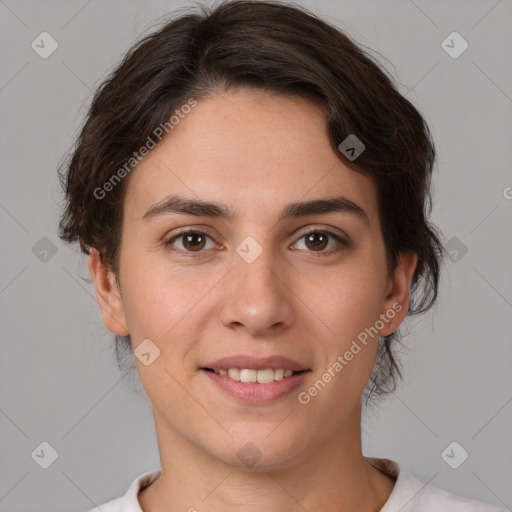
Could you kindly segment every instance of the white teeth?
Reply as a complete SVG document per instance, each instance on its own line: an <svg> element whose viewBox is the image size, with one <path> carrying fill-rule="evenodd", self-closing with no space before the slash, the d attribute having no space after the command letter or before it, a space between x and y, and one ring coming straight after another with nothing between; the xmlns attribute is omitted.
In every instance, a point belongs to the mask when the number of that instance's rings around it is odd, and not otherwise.
<svg viewBox="0 0 512 512"><path fill-rule="evenodd" d="M243 382L257 382L257 376L259 372L259 371L251 369L241 369L240 372L240 381Z"/></svg>
<svg viewBox="0 0 512 512"><path fill-rule="evenodd" d="M282 380L284 377L285 370L283 369L278 369L274 370L274 379L277 380Z"/></svg>
<svg viewBox="0 0 512 512"><path fill-rule="evenodd" d="M260 383L270 383L274 381L274 370L270 369L266 369L264 370L260 370L256 372L257 374L257 382Z"/></svg>
<svg viewBox="0 0 512 512"><path fill-rule="evenodd" d="M236 368L232 368L228 369L228 376L232 379L238 381L240 381L240 370Z"/></svg>
<svg viewBox="0 0 512 512"><path fill-rule="evenodd" d="M293 375L293 370L289 369L262 369L264 370L246 369L230 368L228 369L224 369L214 370L215 373L219 375L227 376L236 381L240 381L246 383L256 382L259 383L269 383L281 380L284 378L289 377Z"/></svg>

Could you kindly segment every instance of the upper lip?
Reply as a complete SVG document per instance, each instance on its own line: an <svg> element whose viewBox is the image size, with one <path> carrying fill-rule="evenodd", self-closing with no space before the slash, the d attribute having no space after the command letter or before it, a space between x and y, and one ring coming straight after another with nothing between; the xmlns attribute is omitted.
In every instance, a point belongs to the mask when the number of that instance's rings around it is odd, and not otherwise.
<svg viewBox="0 0 512 512"><path fill-rule="evenodd" d="M299 363L293 360L283 356L275 355L267 357L252 357L254 356L240 354L232 356L225 357L206 364L201 368L207 368L215 370L234 368L245 369L253 369L257 370L270 369L290 369L296 371L301 371L309 369Z"/></svg>

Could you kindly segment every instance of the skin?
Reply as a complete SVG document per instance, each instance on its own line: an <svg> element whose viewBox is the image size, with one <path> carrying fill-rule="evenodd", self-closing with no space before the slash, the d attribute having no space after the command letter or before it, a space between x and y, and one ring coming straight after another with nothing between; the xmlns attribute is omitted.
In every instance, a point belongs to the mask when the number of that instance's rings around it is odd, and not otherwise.
<svg viewBox="0 0 512 512"><path fill-rule="evenodd" d="M153 408L162 468L161 477L137 496L144 512L189 510L192 506L201 511L356 510L363 512L380 510L392 491L395 482L365 461L361 447L361 397L375 361L378 337L374 337L306 406L298 402L297 393L308 388L344 353L361 332L398 303L403 307L378 333L383 337L396 330L405 317L409 301L409 287L417 259L416 254L402 253L398 267L388 274L377 206L377 190L372 180L344 166L329 144L323 114L315 105L301 98L286 98L251 89L240 89L202 100L132 172L125 200L118 290L112 272L101 261L96 250L91 251L89 266L106 328L119 335L131 335L134 349L147 337L160 349L160 355L148 367L136 358L139 377ZM198 368L218 358L240 353L262 356L279 354L296 360L311 369L302 388L269 405L244 405L212 384ZM143 221L143 212L172 194L224 203L237 213L236 221L174 213ZM346 211L317 214L278 222L278 214L287 203L344 195L367 213L369 223ZM171 247L164 244L182 227L212 230L198 253L181 237ZM328 245L315 248L304 235L315 230L331 231L352 241L348 248L329 237ZM236 247L249 235L264 249L250 265L236 253ZM247 442L253 443L262 455L256 466L246 467L236 455Z"/></svg>

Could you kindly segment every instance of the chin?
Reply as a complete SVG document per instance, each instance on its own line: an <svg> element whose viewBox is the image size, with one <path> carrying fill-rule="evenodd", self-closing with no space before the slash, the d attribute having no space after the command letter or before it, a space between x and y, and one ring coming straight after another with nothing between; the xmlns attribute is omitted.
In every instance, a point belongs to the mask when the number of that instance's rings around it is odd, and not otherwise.
<svg viewBox="0 0 512 512"><path fill-rule="evenodd" d="M254 436L245 428L243 434L237 435L231 432L233 437L228 437L227 441L223 446L216 445L211 452L213 456L227 465L238 469L258 472L285 469L291 467L297 459L299 447L304 438L297 433L297 437L284 429L278 433L270 428L263 431L259 428L253 428ZM273 428L277 430L275 424Z"/></svg>

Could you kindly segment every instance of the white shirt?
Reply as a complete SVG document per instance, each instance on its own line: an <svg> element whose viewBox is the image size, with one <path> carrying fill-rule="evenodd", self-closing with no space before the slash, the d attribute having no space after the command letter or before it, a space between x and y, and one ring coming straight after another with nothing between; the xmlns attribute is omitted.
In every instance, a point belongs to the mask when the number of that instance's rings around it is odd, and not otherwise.
<svg viewBox="0 0 512 512"><path fill-rule="evenodd" d="M423 484L420 480L411 473L400 469L396 462L388 459L384 459L365 457L366 461L395 480L395 485L391 494L380 512L506 512L505 509L500 509L482 502L468 499L433 486ZM148 486L160 476L161 469L156 469L145 473L137 477L131 484L124 496L113 500L87 512L143 512L137 498L139 491Z"/></svg>

